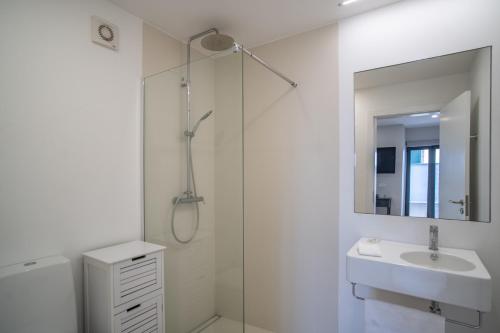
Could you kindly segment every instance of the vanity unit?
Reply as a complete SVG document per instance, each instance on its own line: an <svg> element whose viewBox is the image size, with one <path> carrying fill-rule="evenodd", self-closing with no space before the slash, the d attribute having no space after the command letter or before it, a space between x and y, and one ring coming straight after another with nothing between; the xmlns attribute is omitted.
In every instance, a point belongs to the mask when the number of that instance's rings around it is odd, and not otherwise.
<svg viewBox="0 0 500 333"><path fill-rule="evenodd" d="M471 328L481 328L482 314L492 310L492 278L475 251L438 247L438 227L443 219L474 222L491 222L491 185L492 53L492 45L448 54L435 53L424 59L411 59L395 64L383 63L382 67L362 70L354 73L354 213L392 215L386 218L396 221L395 216L406 223L431 222L428 246L373 239L361 238L347 253L347 279L352 285L352 294L356 299L365 301L365 331L392 331L445 333L446 323ZM365 299L357 294L357 285L378 289ZM378 291L386 291L412 297L401 297ZM439 301L446 305L441 312ZM426 311L428 301L430 316Z"/></svg>
<svg viewBox="0 0 500 333"><path fill-rule="evenodd" d="M377 257L361 255L358 251L358 243L367 241L367 239L361 239L347 252L347 280L352 283L352 293L357 299L365 300L356 294L355 286L359 284L371 287L430 300L433 307L439 307L437 302L441 302L478 311L478 325L464 323L449 319L446 321L464 326L477 328L481 323L481 313L491 311L492 293L492 284L490 275L475 251L460 249L440 248L438 254L434 251L429 250L427 246L403 243L381 240L379 243L381 256Z"/></svg>
<svg viewBox="0 0 500 333"><path fill-rule="evenodd" d="M165 247L140 241L131 242L84 253L85 322L85 329L87 333L111 332L151 332L164 333L164 285L163 264Z"/></svg>

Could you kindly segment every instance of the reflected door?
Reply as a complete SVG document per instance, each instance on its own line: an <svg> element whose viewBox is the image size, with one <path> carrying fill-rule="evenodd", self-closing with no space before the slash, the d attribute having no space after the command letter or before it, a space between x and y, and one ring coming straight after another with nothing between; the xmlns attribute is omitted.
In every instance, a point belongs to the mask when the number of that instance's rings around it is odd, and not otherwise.
<svg viewBox="0 0 500 333"><path fill-rule="evenodd" d="M466 91L453 100L441 110L440 125L441 169L439 181L441 185L440 198L440 217L448 219L469 220L469 171L470 165L469 161L470 155L470 125L471 103L471 91Z"/></svg>

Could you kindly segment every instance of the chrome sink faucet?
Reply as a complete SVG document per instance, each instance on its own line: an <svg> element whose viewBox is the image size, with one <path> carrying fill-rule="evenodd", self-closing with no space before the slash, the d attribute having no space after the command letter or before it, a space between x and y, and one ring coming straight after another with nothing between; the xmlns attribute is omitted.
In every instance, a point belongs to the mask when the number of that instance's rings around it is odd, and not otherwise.
<svg viewBox="0 0 500 333"><path fill-rule="evenodd" d="M430 256L432 260L436 261L439 257L438 250L438 226L434 225L431 225L429 231L429 250L433 251Z"/></svg>

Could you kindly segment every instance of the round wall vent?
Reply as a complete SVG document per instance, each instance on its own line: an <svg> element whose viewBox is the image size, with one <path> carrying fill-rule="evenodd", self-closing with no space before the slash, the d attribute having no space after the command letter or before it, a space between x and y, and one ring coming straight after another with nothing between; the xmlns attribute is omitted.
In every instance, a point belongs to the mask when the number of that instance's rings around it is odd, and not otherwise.
<svg viewBox="0 0 500 333"><path fill-rule="evenodd" d="M118 50L118 28L117 26L98 17L92 15L91 22L91 26L92 40L93 42L111 49Z"/></svg>
<svg viewBox="0 0 500 333"><path fill-rule="evenodd" d="M105 24L101 24L98 28L98 33L100 37L104 40L108 42L111 42L114 38L114 34L112 28Z"/></svg>

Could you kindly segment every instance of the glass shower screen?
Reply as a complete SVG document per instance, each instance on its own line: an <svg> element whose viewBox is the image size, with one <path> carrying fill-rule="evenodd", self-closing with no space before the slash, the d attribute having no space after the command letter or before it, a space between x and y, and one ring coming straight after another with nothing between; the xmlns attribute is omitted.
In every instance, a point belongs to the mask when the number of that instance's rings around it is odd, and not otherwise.
<svg viewBox="0 0 500 333"><path fill-rule="evenodd" d="M191 132L187 130L187 108L186 65L178 67L144 78L144 232L146 241L167 246L164 266L165 278L165 324L167 333L182 333L199 332L214 333L230 331L235 333L244 332L243 284L243 140L242 53L226 52L191 62ZM188 166L191 162L193 172Z"/></svg>

